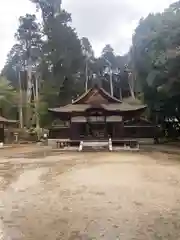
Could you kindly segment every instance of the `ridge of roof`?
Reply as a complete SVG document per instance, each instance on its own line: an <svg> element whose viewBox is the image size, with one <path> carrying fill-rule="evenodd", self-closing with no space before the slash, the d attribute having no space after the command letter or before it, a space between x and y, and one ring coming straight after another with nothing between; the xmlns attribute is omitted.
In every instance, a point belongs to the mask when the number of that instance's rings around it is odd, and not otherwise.
<svg viewBox="0 0 180 240"><path fill-rule="evenodd" d="M72 104L76 104L81 100L87 96L90 92L96 89L97 90L98 90L106 96L114 101L118 103L122 103L122 101L121 101L115 97L110 95L105 89L101 88L97 87L99 86L95 86L91 88L85 92L74 101L73 102Z"/></svg>
<svg viewBox="0 0 180 240"><path fill-rule="evenodd" d="M122 101L113 96L110 95L107 91L102 88L99 88L100 92L101 91L110 98L114 100L118 103L122 103Z"/></svg>
<svg viewBox="0 0 180 240"><path fill-rule="evenodd" d="M72 104L76 104L78 102L82 99L89 94L90 90L91 92L93 88L91 88L85 92L75 100L74 100Z"/></svg>

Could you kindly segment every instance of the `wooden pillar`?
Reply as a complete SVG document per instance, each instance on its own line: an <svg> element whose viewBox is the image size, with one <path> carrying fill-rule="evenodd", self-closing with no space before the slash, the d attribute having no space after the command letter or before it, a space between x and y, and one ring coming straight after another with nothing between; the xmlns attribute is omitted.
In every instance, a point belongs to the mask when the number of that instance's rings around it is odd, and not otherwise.
<svg viewBox="0 0 180 240"><path fill-rule="evenodd" d="M74 140L75 136L74 123L71 122L70 129L70 139L73 140Z"/></svg>
<svg viewBox="0 0 180 240"><path fill-rule="evenodd" d="M89 127L87 121L85 124L85 133L84 134L85 138L88 138L89 134Z"/></svg>
<svg viewBox="0 0 180 240"><path fill-rule="evenodd" d="M5 139L4 126L4 124L2 123L0 123L0 142L3 142L4 144Z"/></svg>

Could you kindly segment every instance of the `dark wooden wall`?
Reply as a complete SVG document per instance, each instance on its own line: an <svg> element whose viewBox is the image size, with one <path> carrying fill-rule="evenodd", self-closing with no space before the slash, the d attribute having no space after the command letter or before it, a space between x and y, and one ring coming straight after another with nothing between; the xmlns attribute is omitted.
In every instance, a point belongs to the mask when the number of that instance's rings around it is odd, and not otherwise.
<svg viewBox="0 0 180 240"><path fill-rule="evenodd" d="M70 137L70 128L68 127L62 127L60 128L53 128L49 130L49 138L52 139L69 139Z"/></svg>
<svg viewBox="0 0 180 240"><path fill-rule="evenodd" d="M3 126L0 126L0 142L4 142L5 139L4 128Z"/></svg>
<svg viewBox="0 0 180 240"><path fill-rule="evenodd" d="M110 135L112 139L133 138L153 138L157 135L157 131L155 127L124 127L123 124L115 123L109 123L107 126L107 139ZM49 138L52 139L69 139L74 140L87 139L88 137L85 128L85 124L79 123L72 123L69 129L68 127L50 129L49 132ZM0 142L4 142L4 131L1 127L0 130Z"/></svg>
<svg viewBox="0 0 180 240"><path fill-rule="evenodd" d="M126 138L153 138L155 137L157 133L157 129L154 127L146 126L140 127L142 126L138 126L136 127L124 127L124 132L123 137Z"/></svg>

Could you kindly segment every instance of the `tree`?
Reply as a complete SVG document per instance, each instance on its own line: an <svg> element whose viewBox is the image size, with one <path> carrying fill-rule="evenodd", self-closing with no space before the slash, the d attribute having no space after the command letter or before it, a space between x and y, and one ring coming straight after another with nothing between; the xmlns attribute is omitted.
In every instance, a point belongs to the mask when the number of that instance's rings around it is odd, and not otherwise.
<svg viewBox="0 0 180 240"><path fill-rule="evenodd" d="M22 113L20 121L23 127L23 123L22 116L24 115L26 119L26 125L30 125L30 116L31 114L30 109L31 99L32 77L32 70L38 66L40 62L42 46L42 35L40 29L40 25L37 23L35 15L26 14L25 16L19 18L19 26L15 35L17 43L13 46L7 57L7 62L2 72L2 75L6 76L12 83L13 86L17 88L20 94L21 98L19 104L21 107L21 113L24 105L24 111L26 108L26 113Z"/></svg>
<svg viewBox="0 0 180 240"><path fill-rule="evenodd" d="M90 75L90 74L92 75L91 69L90 68L90 64L91 66L94 60L94 52L92 48L91 44L88 39L88 38L83 37L81 40L82 51L83 55L85 58L85 80L86 78L85 83L85 91L87 91L88 87L88 83Z"/></svg>
<svg viewBox="0 0 180 240"><path fill-rule="evenodd" d="M112 69L116 69L117 68L117 64L116 57L114 53L114 49L111 47L112 46L108 44L103 48L102 53L102 58L106 59L111 65ZM106 64L107 66L107 61Z"/></svg>
<svg viewBox="0 0 180 240"><path fill-rule="evenodd" d="M21 62L22 61L24 60L25 64L24 64L26 68L29 60L31 62L32 66L35 66L37 63L38 58L40 57L40 53L42 48L42 34L40 29L40 25L37 23L36 16L34 15L27 14L24 16L19 18L19 26L17 31L15 35L15 39L16 38L18 42L18 46L21 46L21 49L18 50L22 53L20 54L21 58Z"/></svg>
<svg viewBox="0 0 180 240"><path fill-rule="evenodd" d="M0 77L0 107L2 111L4 116L6 116L10 118L12 118L16 117L16 111L13 110L17 110L16 108L16 104L18 100L18 95L16 91L11 85L9 81L5 78L4 77Z"/></svg>
<svg viewBox="0 0 180 240"><path fill-rule="evenodd" d="M45 109L59 105L71 100L72 96L76 96L80 92L82 92L84 83L80 77L79 77L83 71L84 63L84 59L82 53L81 44L74 29L70 27L71 15L65 11L55 10L57 9L54 4L60 4L62 1L34 1L42 12L43 20L41 25L38 24L34 15L27 14L25 17L20 17L20 24L16 34L17 44L12 49L8 56L7 62L1 74L8 77L15 87L19 88L19 75L22 81L28 83L23 86L23 90L28 90L27 95L28 99L25 101L33 103L32 94L31 94L34 82L34 77L39 76L40 82L38 83L41 102L47 102L47 108L42 108ZM27 119L30 119L29 114L32 115L32 112L26 115Z"/></svg>
<svg viewBox="0 0 180 240"><path fill-rule="evenodd" d="M60 14L61 10L61 6L62 0L31 0L31 2L35 3L38 9L40 8L42 13L42 17L44 24L47 24L47 26L52 19L53 21L53 18Z"/></svg>
<svg viewBox="0 0 180 240"><path fill-rule="evenodd" d="M18 79L18 75L17 68L21 66L22 67L24 66L23 55L23 50L21 45L19 44L15 44L11 49L7 57L7 61L3 69L2 70L1 74L2 76L6 76L7 80L8 78L9 80L14 87L18 88L19 84Z"/></svg>
<svg viewBox="0 0 180 240"><path fill-rule="evenodd" d="M83 61L84 61L81 48L81 44L74 29L71 28L69 23L71 22L71 15L64 10L56 11L55 5L60 7L61 1L52 1L48 0L44 1L42 0L32 1L37 4L40 9L42 13L43 19L43 31L47 39L44 43L43 49L44 57L43 64L45 63L47 67L46 69L49 69L48 74L44 74L42 71L42 75L45 76L44 80L44 84L50 81L53 88L60 91L56 96L59 95L59 103L69 100L70 93L76 81L76 77L78 72L80 72L83 66ZM61 96L61 91L65 82L68 78L68 85L70 86L66 87L67 94L62 94ZM46 70L45 69L42 65L42 70ZM58 104L56 100L54 104ZM68 99L64 99L65 96Z"/></svg>
<svg viewBox="0 0 180 240"><path fill-rule="evenodd" d="M61 8L61 0L30 0L35 3L38 9L42 14L42 21L40 25L34 15L26 14L26 16L20 18L19 26L16 33L16 43L12 48L8 56L6 64L1 74L8 78L13 86L18 90L22 88L26 94L26 104L31 103L27 106L34 106L40 116L40 121L43 126L48 125L48 108L54 107L65 104L75 98L84 91L84 85L86 89L91 86L93 81L97 81L101 82L103 87L108 91L114 92L114 96L122 98L124 92L121 94L121 88L126 88L127 78L127 73L124 67L128 63L127 56L120 56L116 55L113 49L109 44L105 46L100 57L96 59L90 42L86 37L79 39L75 30L71 26L71 14ZM27 119L33 118L34 109L30 109L33 111L25 114ZM111 67L111 75L108 74L107 67ZM37 89L39 102L37 108L37 93ZM111 82L111 87L108 83ZM24 96L23 101L24 104Z"/></svg>
<svg viewBox="0 0 180 240"><path fill-rule="evenodd" d="M36 20L36 16L34 15L26 14L26 16L24 17L20 17L19 22L20 24L16 34L15 35L16 38L21 45L23 50L25 70L27 72L26 87L25 91L26 91L26 126L30 127L32 123L31 122L32 118L31 116L34 112L32 108L32 98L33 76L33 72L32 74L33 68L37 67L39 63L40 54L42 47L42 35L40 31L40 27Z"/></svg>
<svg viewBox="0 0 180 240"><path fill-rule="evenodd" d="M122 99L122 98L127 96L128 80L128 74L125 70L125 67L128 63L128 55L122 56L116 55L111 45L107 44L103 49L100 58L96 59L94 66L95 73L99 76L99 79L101 79L101 84L102 86L105 90L118 98Z"/></svg>
<svg viewBox="0 0 180 240"><path fill-rule="evenodd" d="M146 18L141 20L135 31L133 38L133 45L131 51L131 59L139 82L142 88L144 96L144 101L148 104L150 111L150 117L155 120L159 119L162 123L165 121L169 121L168 119L180 120L179 115L180 115L178 103L180 100L180 80L179 82L180 70L179 58L180 30L179 24L180 16L180 2L178 1L177 3L173 4L162 13L155 14L151 14Z"/></svg>

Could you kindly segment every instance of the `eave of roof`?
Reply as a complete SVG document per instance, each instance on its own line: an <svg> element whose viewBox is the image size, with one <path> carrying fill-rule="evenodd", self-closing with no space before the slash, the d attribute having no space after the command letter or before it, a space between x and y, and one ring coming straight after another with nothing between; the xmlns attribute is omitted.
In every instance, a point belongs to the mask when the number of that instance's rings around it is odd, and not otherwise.
<svg viewBox="0 0 180 240"><path fill-rule="evenodd" d="M10 120L5 118L1 116L0 117L0 123L13 123L11 124L16 123L18 122L15 120Z"/></svg>
<svg viewBox="0 0 180 240"><path fill-rule="evenodd" d="M127 103L123 102L119 104L118 103L110 104L102 104L102 106L105 110L110 111L119 111L124 112L131 111L135 111L143 109L144 109L148 106L142 105L131 105Z"/></svg>
<svg viewBox="0 0 180 240"><path fill-rule="evenodd" d="M91 107L91 105L85 104L68 104L68 105L57 108L47 109L51 112L60 112L64 113L79 112L83 112L87 110L87 109Z"/></svg>
<svg viewBox="0 0 180 240"><path fill-rule="evenodd" d="M118 103L104 104L100 104L99 107L107 111L125 112L132 111L136 111L146 109L147 106L143 105L132 105L122 102L123 103ZM55 108L49 109L50 112L63 113L81 112L84 112L91 108L95 107L89 104L70 104L63 107L57 108Z"/></svg>

